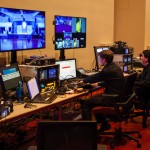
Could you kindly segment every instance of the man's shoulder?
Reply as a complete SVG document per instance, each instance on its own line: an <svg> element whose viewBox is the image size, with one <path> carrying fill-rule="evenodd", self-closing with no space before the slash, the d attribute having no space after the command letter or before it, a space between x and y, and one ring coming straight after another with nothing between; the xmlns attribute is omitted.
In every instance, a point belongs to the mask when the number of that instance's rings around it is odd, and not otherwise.
<svg viewBox="0 0 150 150"><path fill-rule="evenodd" d="M120 66L119 66L113 62L114 63L110 63L107 67L110 69L116 69L114 68L118 69L121 69Z"/></svg>

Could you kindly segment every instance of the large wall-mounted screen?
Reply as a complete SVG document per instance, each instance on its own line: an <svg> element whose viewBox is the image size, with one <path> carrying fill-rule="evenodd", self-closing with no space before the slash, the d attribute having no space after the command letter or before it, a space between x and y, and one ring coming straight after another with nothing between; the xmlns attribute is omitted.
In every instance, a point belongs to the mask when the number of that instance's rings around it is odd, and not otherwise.
<svg viewBox="0 0 150 150"><path fill-rule="evenodd" d="M45 12L43 11L35 10L13 9L15 8L4 8L0 7L0 52L13 51L23 50L27 50L45 48Z"/></svg>
<svg viewBox="0 0 150 150"><path fill-rule="evenodd" d="M55 16L55 49L57 50L64 49L81 48L85 48L86 46L86 18L80 17L61 16L56 15L58 16Z"/></svg>

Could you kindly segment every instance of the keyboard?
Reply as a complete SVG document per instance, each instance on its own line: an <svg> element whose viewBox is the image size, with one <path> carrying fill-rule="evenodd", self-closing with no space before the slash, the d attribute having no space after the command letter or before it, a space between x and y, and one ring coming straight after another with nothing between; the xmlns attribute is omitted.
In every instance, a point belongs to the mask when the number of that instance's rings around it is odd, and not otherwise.
<svg viewBox="0 0 150 150"><path fill-rule="evenodd" d="M34 99L33 100L34 103L40 103L45 104L43 103L47 104L52 103L57 97L56 93L53 91L51 91L45 94L42 94L37 97Z"/></svg>
<svg viewBox="0 0 150 150"><path fill-rule="evenodd" d="M87 89L92 89L93 88L91 84L87 83L88 84L81 85L80 88Z"/></svg>
<svg viewBox="0 0 150 150"><path fill-rule="evenodd" d="M53 91L47 94L48 97L44 100L47 101L48 103L52 103L57 97L57 94Z"/></svg>

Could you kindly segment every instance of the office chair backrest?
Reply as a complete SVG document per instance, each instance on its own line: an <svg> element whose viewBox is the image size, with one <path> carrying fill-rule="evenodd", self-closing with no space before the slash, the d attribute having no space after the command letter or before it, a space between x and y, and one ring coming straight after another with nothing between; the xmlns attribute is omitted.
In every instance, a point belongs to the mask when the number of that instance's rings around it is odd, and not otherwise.
<svg viewBox="0 0 150 150"><path fill-rule="evenodd" d="M136 71L135 73L129 74L129 75L125 77L125 81L122 92L121 97L124 101L126 98L127 97L133 93L133 89L134 85L137 75Z"/></svg>

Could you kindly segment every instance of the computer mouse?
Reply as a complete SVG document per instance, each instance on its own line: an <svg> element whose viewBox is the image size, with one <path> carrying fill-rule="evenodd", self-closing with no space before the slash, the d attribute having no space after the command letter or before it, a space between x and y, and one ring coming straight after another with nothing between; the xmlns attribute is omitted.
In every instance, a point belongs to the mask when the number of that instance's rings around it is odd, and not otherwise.
<svg viewBox="0 0 150 150"><path fill-rule="evenodd" d="M30 104L26 103L24 106L24 108L31 108Z"/></svg>

